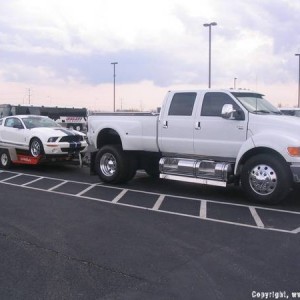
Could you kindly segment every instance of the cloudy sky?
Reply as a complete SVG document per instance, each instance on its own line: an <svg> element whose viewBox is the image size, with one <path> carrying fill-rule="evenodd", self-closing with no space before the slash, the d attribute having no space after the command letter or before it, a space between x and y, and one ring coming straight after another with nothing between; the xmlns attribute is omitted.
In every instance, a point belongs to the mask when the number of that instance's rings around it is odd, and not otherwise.
<svg viewBox="0 0 300 300"><path fill-rule="evenodd" d="M212 88L233 88L235 77L237 87L255 90L265 94L268 99L276 105L293 106L297 104L298 88L299 60L294 53L300 53L300 0L83 0L0 0L0 103L24 103L41 104L85 106L90 109L113 110L113 66L110 62L119 62L116 66L116 108L149 110L160 105L166 92L171 89L202 89L208 87L208 28L202 25L208 22L218 22L212 29Z"/></svg>

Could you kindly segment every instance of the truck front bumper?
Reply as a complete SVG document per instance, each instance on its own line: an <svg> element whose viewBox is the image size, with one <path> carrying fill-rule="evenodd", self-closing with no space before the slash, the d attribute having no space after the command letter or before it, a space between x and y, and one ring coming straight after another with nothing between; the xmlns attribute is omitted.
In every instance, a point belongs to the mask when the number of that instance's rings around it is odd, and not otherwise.
<svg viewBox="0 0 300 300"><path fill-rule="evenodd" d="M293 163L295 164L291 164L291 166L290 166L293 177L294 182L299 183L300 183L300 163Z"/></svg>

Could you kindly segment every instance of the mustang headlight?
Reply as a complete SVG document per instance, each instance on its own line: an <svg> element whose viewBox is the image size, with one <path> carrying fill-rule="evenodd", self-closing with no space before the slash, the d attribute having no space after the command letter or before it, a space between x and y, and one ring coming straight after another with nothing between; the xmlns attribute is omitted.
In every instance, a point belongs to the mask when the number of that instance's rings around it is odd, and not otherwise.
<svg viewBox="0 0 300 300"><path fill-rule="evenodd" d="M48 140L48 142L52 143L57 141L59 137L50 137Z"/></svg>

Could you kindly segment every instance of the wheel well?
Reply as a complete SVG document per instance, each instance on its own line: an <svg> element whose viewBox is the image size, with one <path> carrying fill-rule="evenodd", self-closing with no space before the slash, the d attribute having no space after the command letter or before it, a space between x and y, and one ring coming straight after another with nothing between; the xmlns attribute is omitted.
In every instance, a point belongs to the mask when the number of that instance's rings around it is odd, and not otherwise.
<svg viewBox="0 0 300 300"><path fill-rule="evenodd" d="M274 150L269 148L263 147L259 147L250 150L243 155L240 160L238 166L237 170L237 174L238 176L241 172L243 166L248 159L253 156L260 154L268 154L273 156L276 157L282 161L286 163L285 159L284 158L281 154Z"/></svg>
<svg viewBox="0 0 300 300"><path fill-rule="evenodd" d="M31 138L29 142L29 146L34 138L35 139L36 139L40 141L41 142L40 138L39 138L35 136L31 137Z"/></svg>
<svg viewBox="0 0 300 300"><path fill-rule="evenodd" d="M118 133L114 130L110 128L106 128L99 132L97 139L97 149L99 149L103 146L109 144L119 145L123 146L122 145L121 139Z"/></svg>

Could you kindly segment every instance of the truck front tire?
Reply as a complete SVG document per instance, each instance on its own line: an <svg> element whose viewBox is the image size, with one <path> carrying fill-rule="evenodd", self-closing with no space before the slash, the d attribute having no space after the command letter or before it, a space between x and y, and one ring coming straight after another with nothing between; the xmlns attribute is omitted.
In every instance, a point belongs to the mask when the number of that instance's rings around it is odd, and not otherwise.
<svg viewBox="0 0 300 300"><path fill-rule="evenodd" d="M123 151L121 145L106 145L101 148L96 155L95 160L95 170L101 180L106 183L110 183L114 184L126 182L133 178L136 172L136 161L132 155Z"/></svg>
<svg viewBox="0 0 300 300"><path fill-rule="evenodd" d="M284 200L290 191L292 186L291 173L286 162L282 158L266 154L260 154L250 158L243 167L241 177L241 184L249 200L260 203L269 204L277 204Z"/></svg>

